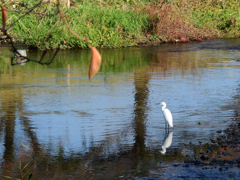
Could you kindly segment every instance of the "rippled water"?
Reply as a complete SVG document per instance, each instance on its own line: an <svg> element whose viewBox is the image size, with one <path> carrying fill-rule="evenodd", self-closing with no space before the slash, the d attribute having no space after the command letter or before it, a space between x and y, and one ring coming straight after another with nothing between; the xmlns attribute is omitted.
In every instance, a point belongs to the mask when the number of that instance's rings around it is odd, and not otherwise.
<svg viewBox="0 0 240 180"><path fill-rule="evenodd" d="M240 39L233 40L218 40L186 44L165 44L154 47L137 47L118 49L104 49L98 50L102 56L102 65L98 74L89 82L87 75L88 67L91 54L89 50L83 50L61 51L51 65L45 66L30 62L23 66L10 66L11 53L7 47L0 47L0 75L1 88L0 93L1 122L0 133L0 155L2 163L11 161L21 150L20 142L30 147L37 153L42 152L49 158L62 157L70 160L75 157L75 162L82 158L81 165L85 171L89 168L89 163L99 162L97 157L109 158L113 156L118 157L122 154L130 154L119 161L110 161L112 168L121 168L122 164L134 169L141 164L138 160L156 162L160 161L173 162L180 160L175 152L182 151L182 146L189 143L197 145L200 141L205 144L212 138L216 138L216 131L226 129L231 122L235 114L233 106L235 102L234 97L239 94L239 82L240 64L239 59ZM174 127L169 130L173 132L172 142L164 156L160 153L165 136L165 124L159 103L163 101L166 102L173 115ZM91 164L92 171L96 170L95 175L83 173L84 178L105 176L101 173L97 176L98 169L102 169L102 164ZM39 58L41 53L28 51L28 57ZM114 172L111 177L121 176L120 170ZM147 176L147 172L140 168L142 177ZM49 162L53 170L58 168ZM148 153L156 155L144 157ZM2 169L2 176L7 174ZM88 155L94 151L94 156ZM143 159L141 154L145 154ZM72 164L68 166L77 166Z"/></svg>

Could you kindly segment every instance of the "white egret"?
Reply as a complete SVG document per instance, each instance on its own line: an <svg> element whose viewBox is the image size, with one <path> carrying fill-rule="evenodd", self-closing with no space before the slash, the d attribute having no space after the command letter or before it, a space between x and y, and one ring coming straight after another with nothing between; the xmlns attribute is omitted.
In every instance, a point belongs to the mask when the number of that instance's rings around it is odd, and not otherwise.
<svg viewBox="0 0 240 180"><path fill-rule="evenodd" d="M166 103L165 102L161 102L160 105L162 105L162 112L166 122L167 122L168 129L169 127L173 127L173 122L172 115L169 109L166 108Z"/></svg>
<svg viewBox="0 0 240 180"><path fill-rule="evenodd" d="M165 154L166 153L166 149L169 148L172 143L173 133L174 132L170 132L165 138L162 146L162 150L161 151L160 150L161 154Z"/></svg>

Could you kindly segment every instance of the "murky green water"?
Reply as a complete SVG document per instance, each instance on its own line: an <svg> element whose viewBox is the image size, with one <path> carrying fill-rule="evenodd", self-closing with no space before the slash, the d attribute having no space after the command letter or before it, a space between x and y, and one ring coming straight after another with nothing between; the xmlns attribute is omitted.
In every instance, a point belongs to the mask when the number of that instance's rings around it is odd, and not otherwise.
<svg viewBox="0 0 240 180"><path fill-rule="evenodd" d="M104 49L98 50L102 56L102 65L98 74L90 82L87 77L91 52L87 50L60 51L50 66L29 62L23 66L19 65L11 66L10 61L11 53L7 47L0 47L0 81L1 85L0 94L0 148L1 176L18 176L13 165L18 164L21 159L28 161L29 157L25 148L20 145L21 142L31 148L35 153L37 164L34 175L36 179L76 179L83 178L88 179L117 178L121 179L150 177L160 162L169 163L182 162L186 153L185 144L196 146L200 143L207 144L211 138L216 138L216 131L225 129L231 124L235 114L236 101L234 97L238 96L239 90L240 56L240 39L235 40L217 40L199 43L162 45L157 47L138 47L119 49ZM157 104L163 101L166 102L173 115L174 126L169 137L172 141L166 149L166 153L161 153L165 135L165 124L161 111L161 106ZM33 51L28 51L28 56L32 58L40 58L41 54ZM52 58L50 53L46 60ZM187 154L195 153L192 151Z"/></svg>

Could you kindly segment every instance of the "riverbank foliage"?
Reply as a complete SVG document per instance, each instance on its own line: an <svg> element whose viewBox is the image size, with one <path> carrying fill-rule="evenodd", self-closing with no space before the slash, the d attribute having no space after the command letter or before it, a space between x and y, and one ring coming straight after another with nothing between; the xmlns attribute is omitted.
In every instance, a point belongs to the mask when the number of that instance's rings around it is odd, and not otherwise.
<svg viewBox="0 0 240 180"><path fill-rule="evenodd" d="M179 42L200 41L215 38L234 38L240 36L240 15L239 17L240 5L238 0L221 1L217 0L202 0L198 1L192 0L72 0L70 9L62 5L61 7L72 30L80 36L85 37L89 37L89 42L96 47L109 47L111 48L161 43L162 42ZM55 49L59 44L62 49L75 48L89 48L88 44L84 41L78 39L72 34L68 30L65 24L61 20L57 10L57 1L50 3L43 3L35 10L19 20L13 27L8 30L8 33L13 36L15 41L36 47L42 49ZM5 0L4 6L9 10L14 10L14 12L8 12L7 26L13 22L23 14L22 12L34 6L37 2L33 0L21 0L11 1Z"/></svg>

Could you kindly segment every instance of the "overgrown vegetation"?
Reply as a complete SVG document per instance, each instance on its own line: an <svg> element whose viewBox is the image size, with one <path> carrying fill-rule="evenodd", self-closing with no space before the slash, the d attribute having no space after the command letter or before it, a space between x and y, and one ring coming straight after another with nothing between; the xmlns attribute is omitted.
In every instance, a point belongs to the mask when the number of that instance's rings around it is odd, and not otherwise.
<svg viewBox="0 0 240 180"><path fill-rule="evenodd" d="M199 28L200 29L206 27L208 27L217 32L217 36L222 38L225 37L227 38L232 37L230 38L239 37L240 35L240 18L239 14L240 10L240 6L239 1L235 0L226 1L210 0L201 0L203 1L198 1L192 2L189 4L191 9L190 8L189 13L191 16L191 21L194 22L195 27Z"/></svg>
<svg viewBox="0 0 240 180"><path fill-rule="evenodd" d="M83 37L89 37L89 42L96 47L117 47L132 46L140 44L144 44L166 42L178 42L199 41L212 38L233 37L240 37L240 20L239 13L240 5L238 0L221 1L217 0L202 0L198 1L192 0L102 0L72 0L71 7L68 9L62 5L62 8L73 31ZM60 44L61 49L74 48L88 48L87 43L77 38L69 32L66 26L61 20L56 7L56 2L50 3L44 3L34 11L39 13L30 13L13 26L8 32L15 37L15 41L34 46L41 49L45 48L50 49L56 48ZM7 1L2 4L9 9L25 11L38 2L32 1L19 0L17 1ZM12 12L8 12L8 18L7 25L14 21L23 14L22 13ZM11 7L15 4L15 8Z"/></svg>

